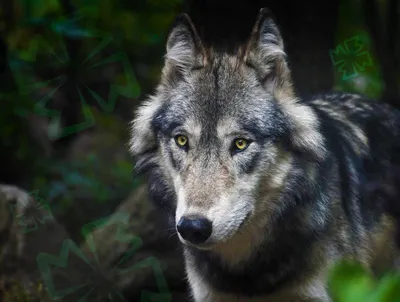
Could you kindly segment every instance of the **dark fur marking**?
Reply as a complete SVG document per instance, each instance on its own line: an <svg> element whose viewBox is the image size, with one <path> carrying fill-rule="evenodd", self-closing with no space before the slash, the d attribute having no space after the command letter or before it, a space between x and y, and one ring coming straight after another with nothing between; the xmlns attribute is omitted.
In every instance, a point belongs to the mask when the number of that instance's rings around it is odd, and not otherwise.
<svg viewBox="0 0 400 302"><path fill-rule="evenodd" d="M214 87L216 94L218 100L219 88L220 90L219 83L219 75L221 64L220 60L219 62L218 60L214 66L213 73L214 79L214 83L215 87Z"/></svg>
<svg viewBox="0 0 400 302"><path fill-rule="evenodd" d="M253 173L259 163L260 157L261 156L260 152L256 152L258 153L254 154L250 161L248 161L240 165L240 170L244 173L249 174ZM246 152L245 150L244 152Z"/></svg>
<svg viewBox="0 0 400 302"><path fill-rule="evenodd" d="M153 128L155 132L160 132L164 135L171 137L171 134L173 130L182 125L184 121L183 122L182 118L177 115L173 115L171 112L170 108L170 104L168 102L161 106L161 107L156 113L153 118L151 123Z"/></svg>
<svg viewBox="0 0 400 302"><path fill-rule="evenodd" d="M358 185L355 182L359 172L358 170L354 171L354 163L360 160L352 150L348 147L349 143L342 134L347 129L341 129L338 123L330 117L324 112L317 108L314 109L322 122L321 131L327 139L326 141L327 147L330 152L329 156L335 158L338 165L340 178L341 196L342 206L347 219L349 221L352 239L353 243L357 244L357 233L356 231L360 222L354 217L354 213L359 213L360 202L359 197L353 195L353 187ZM352 252L355 253L355 248Z"/></svg>
<svg viewBox="0 0 400 302"><path fill-rule="evenodd" d="M287 122L287 119L281 109L277 104L276 101L268 102L268 108L266 108L263 116L261 121L259 120L251 119L247 116L242 117L240 120L240 126L243 130L252 134L258 142L260 144L265 144L267 141L275 143L282 140L286 136L289 134L289 130L290 128Z"/></svg>
<svg viewBox="0 0 400 302"><path fill-rule="evenodd" d="M325 127L324 131L325 137L329 138L328 141L328 148L334 152L331 152L337 156L340 164L341 162L341 177L343 185L347 187L346 192L349 200L344 201L343 208L348 211L348 215L355 212L356 208L361 209L362 217L366 227L372 227L376 217L373 213L380 214L379 203L369 204L365 195L352 196L351 191L355 191L359 194L366 190L366 185L370 180L371 175L375 175L383 171L376 169L382 166L379 162L379 157L374 159L373 154L385 155L387 152L379 148L379 153L374 152L375 145L380 144L370 144L372 153L362 157L358 156L351 146L350 142L342 134L349 129L339 127L337 122L331 119L327 114L317 110L318 114L322 117ZM372 134L367 133L368 137L379 137ZM350 208L348 203L353 204ZM354 207L355 203L358 206ZM379 125L375 125L375 128ZM360 223L354 221L354 223Z"/></svg>
<svg viewBox="0 0 400 302"><path fill-rule="evenodd" d="M151 202L158 208L167 214L170 221L174 224L174 220L176 205L176 196L164 179L164 176L160 173L159 168L153 168L148 174L148 179L149 197Z"/></svg>
<svg viewBox="0 0 400 302"><path fill-rule="evenodd" d="M151 160L156 156L156 154L158 147L156 146L143 152L137 155L136 162L134 169L134 173L138 176L145 174L154 167L155 163Z"/></svg>
<svg viewBox="0 0 400 302"><path fill-rule="evenodd" d="M176 159L173 152L170 147L167 147L167 150L168 156L172 165L172 166L175 170L179 170L182 169L182 164L180 160Z"/></svg>

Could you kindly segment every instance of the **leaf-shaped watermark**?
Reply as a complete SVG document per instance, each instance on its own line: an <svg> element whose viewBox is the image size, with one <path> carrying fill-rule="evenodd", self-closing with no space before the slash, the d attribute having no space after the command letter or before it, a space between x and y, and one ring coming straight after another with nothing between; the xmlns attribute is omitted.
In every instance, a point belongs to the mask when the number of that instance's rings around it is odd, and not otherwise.
<svg viewBox="0 0 400 302"><path fill-rule="evenodd" d="M136 98L141 92L128 56L119 42L115 40L111 34L95 30L89 30L81 28L78 23L79 19L65 19L47 21L48 27L52 29L51 38L36 34L25 46L12 50L9 55L9 65L21 94L32 96L35 102L34 110L36 114L50 118L49 139L59 139L92 127L96 124L89 105L89 97L92 104L96 101L102 111L109 113L113 111L120 96L128 98ZM81 105L83 120L77 124L62 127L61 115L60 111L48 108L48 104L62 88L67 83L69 88L76 89L76 95ZM65 38L79 39L86 53L81 61L76 62L70 58L65 42ZM100 76L107 75L101 85L92 82ZM101 95L105 95L104 88L109 91L106 98ZM21 109L19 113L29 113ZM71 66L75 72L71 75ZM113 73L109 73L112 66Z"/></svg>
<svg viewBox="0 0 400 302"><path fill-rule="evenodd" d="M127 274L131 274L145 268L151 268L154 274L159 292L142 291L140 302L171 302L171 297L166 280L163 274L159 261L154 257L149 257L136 263L131 263L132 258L142 245L142 240L138 237L128 231L130 217L129 214L117 212L109 217L97 220L82 227L82 234L84 235L88 250L83 251L72 241L68 239L64 241L59 257L43 253L38 255L37 260L44 284L49 292L49 296L54 300L63 299L79 301L97 301L101 298L107 297L108 301L126 301L123 294L120 291L113 283L111 279L119 279ZM105 227L112 227L115 231L113 236L110 241L114 240L118 243L127 246L127 249L117 261L110 266L102 265L97 245L98 243L93 236L95 230L107 228ZM88 273L83 271L84 276L81 276L81 284L79 284L64 288L56 288L52 275L52 269L56 266L63 269L67 269L68 265L68 259L71 253L75 254L77 259L81 260L82 264L78 264L79 267L86 266L92 270ZM112 242L107 243L112 246Z"/></svg>
<svg viewBox="0 0 400 302"><path fill-rule="evenodd" d="M337 46L334 50L329 50L329 55L333 64L342 75L342 79L345 80L352 79L359 76L359 74L365 71L367 67L373 67L373 62L370 53L365 49L366 47L362 41L361 36L357 35L347 39L342 43Z"/></svg>
<svg viewBox="0 0 400 302"><path fill-rule="evenodd" d="M29 193L32 199L33 203L29 202L27 205L10 204L9 207L11 214L14 216L18 223L18 226L22 228L22 232L26 234L37 230L40 226L45 224L47 220L52 221L54 220L49 204L45 200L39 196L39 192L40 191L36 190ZM17 208L20 207L20 209Z"/></svg>

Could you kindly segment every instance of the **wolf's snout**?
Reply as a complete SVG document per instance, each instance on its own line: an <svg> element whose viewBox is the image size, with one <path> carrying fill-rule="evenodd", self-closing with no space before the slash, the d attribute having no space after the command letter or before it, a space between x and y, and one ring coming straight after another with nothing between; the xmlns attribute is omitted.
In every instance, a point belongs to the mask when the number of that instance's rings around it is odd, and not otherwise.
<svg viewBox="0 0 400 302"><path fill-rule="evenodd" d="M212 222L205 218L199 217L195 217L182 217L179 221L177 225L177 229L182 238L188 241L193 244L199 244L203 243L211 236L212 230Z"/></svg>

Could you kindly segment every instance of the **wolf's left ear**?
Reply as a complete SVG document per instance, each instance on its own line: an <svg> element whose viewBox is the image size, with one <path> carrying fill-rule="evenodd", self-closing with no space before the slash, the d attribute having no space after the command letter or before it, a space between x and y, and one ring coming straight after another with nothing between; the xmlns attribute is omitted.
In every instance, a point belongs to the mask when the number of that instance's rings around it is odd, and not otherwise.
<svg viewBox="0 0 400 302"><path fill-rule="evenodd" d="M277 86L291 86L291 79L290 72L286 60L286 54L284 50L284 45L282 37L278 27L275 22L272 13L266 8L260 9L260 11L250 37L244 51L244 60L256 70L263 84Z"/></svg>
<svg viewBox="0 0 400 302"><path fill-rule="evenodd" d="M326 152L324 140L319 130L319 121L317 116L313 110L298 101L294 91L291 77L291 73L287 63L283 40L280 32L269 9L263 8L260 11L249 40L245 47L243 60L255 70L264 87L272 91L276 101L279 102L288 120L290 120L290 143L299 150L307 149L309 154L313 154L315 159L319 160L325 158Z"/></svg>
<svg viewBox="0 0 400 302"><path fill-rule="evenodd" d="M183 14L178 16L170 30L168 37L166 48L166 63L178 68L180 71L197 67L201 67L205 64L206 54L203 44L191 19L188 14Z"/></svg>

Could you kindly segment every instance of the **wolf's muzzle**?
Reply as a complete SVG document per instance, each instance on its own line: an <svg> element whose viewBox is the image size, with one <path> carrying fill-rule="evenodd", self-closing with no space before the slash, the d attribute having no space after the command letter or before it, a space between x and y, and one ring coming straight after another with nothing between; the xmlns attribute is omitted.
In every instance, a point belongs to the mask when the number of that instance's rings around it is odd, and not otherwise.
<svg viewBox="0 0 400 302"><path fill-rule="evenodd" d="M205 242L211 236L212 230L212 222L205 218L194 216L188 217L182 217L179 221L177 225L177 230L183 239L193 244L200 244Z"/></svg>

